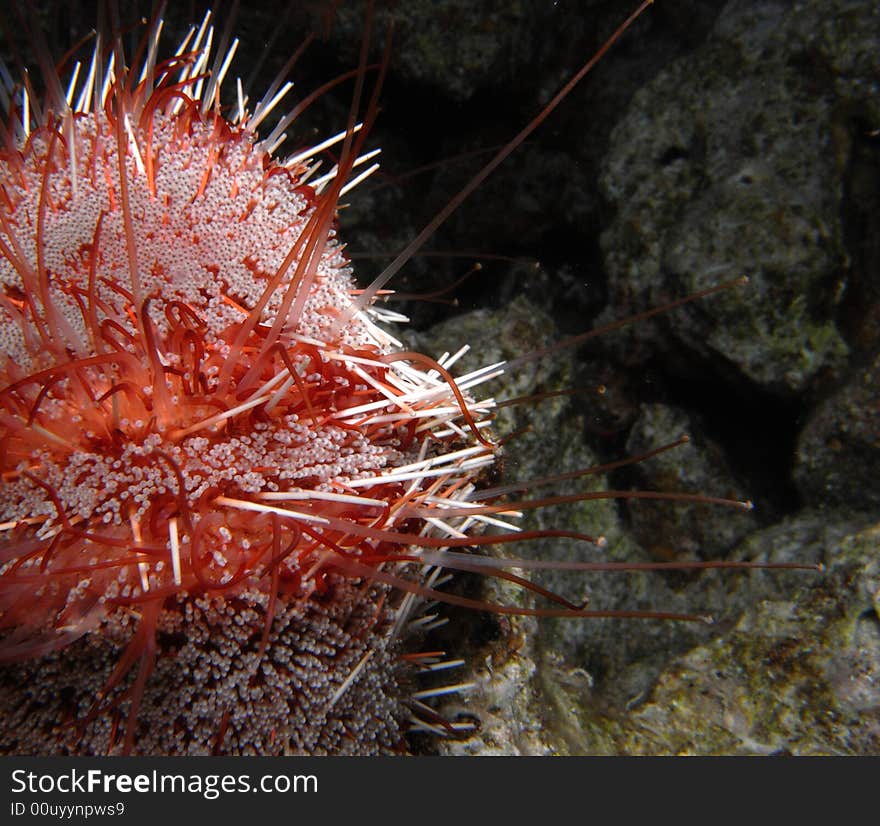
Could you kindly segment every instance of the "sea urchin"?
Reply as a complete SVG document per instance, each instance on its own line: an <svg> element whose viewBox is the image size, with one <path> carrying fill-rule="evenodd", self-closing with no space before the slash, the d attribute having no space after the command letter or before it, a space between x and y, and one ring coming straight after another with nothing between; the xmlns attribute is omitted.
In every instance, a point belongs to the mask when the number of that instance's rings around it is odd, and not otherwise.
<svg viewBox="0 0 880 826"><path fill-rule="evenodd" d="M42 109L27 90L6 89L16 111L0 157L0 448L2 452L0 618L3 662L43 657L35 707L5 727L3 749L28 752L62 747L95 752L115 749L122 700L128 699L126 748L163 752L210 751L218 736L231 751L331 751L391 749L400 741L400 694L386 646L394 613L383 606L383 585L357 586L340 574L381 573L391 585L406 580L386 559L402 546L444 547L485 516L443 518L445 508L465 498L479 469L493 462L495 447L481 433L492 402L474 402L466 392L498 371L491 367L453 381L444 362L407 352L374 322L387 316L359 298L335 231L336 209L362 145L355 124L334 139L344 145L337 169L314 180L313 149L282 160L271 155L278 129L261 141L255 130L288 88L272 88L251 114L242 95L229 121L220 111L219 90L236 45L212 58L213 29L208 16L166 60L158 59L161 20L155 18L134 66L127 65L118 38L105 65L100 38L82 82L77 68L66 94L51 86ZM172 651L176 679L149 675ZM177 715L155 714L172 702Z"/></svg>

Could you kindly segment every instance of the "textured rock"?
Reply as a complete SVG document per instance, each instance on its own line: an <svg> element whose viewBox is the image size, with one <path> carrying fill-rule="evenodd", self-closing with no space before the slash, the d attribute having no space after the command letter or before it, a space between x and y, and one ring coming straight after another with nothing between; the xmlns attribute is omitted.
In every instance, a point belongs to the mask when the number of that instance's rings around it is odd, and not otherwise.
<svg viewBox="0 0 880 826"><path fill-rule="evenodd" d="M860 509L876 509L880 502L880 491L877 481L880 476L880 355L872 363L855 371L842 386L816 406L799 435L794 470L794 477L802 494L807 501L817 505L836 505Z"/></svg>
<svg viewBox="0 0 880 826"><path fill-rule="evenodd" d="M476 688L448 707L450 713L471 714L484 721L476 736L442 746L446 754L610 753L767 753L788 749L799 753L866 752L875 748L870 720L846 739L844 722L812 731L829 703L843 722L856 706L870 708L876 620L854 618L872 604L867 596L877 559L876 532L859 533L859 520L834 511L806 510L758 530L749 516L724 509L709 512L704 542L731 549L728 558L778 563L827 564L829 572L719 571L665 576L657 573L583 575L572 572L535 571L533 579L575 601L589 595L591 607L649 608L713 614L715 624L633 620L501 620L491 643L475 649L462 638L454 651L468 658ZM596 458L578 437L590 406L574 397L518 407L506 427L540 416L544 428L516 459L515 478L538 477L596 463ZM613 502L596 502L536 512L528 523L543 528L564 527L607 535L608 547L600 552L551 538L515 549L523 557L556 560L582 558L643 561L653 558L618 517ZM519 301L505 312L473 314L443 328L452 341L465 335L476 350L495 354L500 341L507 357L515 356L526 329L537 346L553 333L538 311ZM676 488L702 490L720 482L742 497L716 446L704 450L701 436L694 447L664 453L658 477L645 462L640 488L672 475ZM633 428L631 449L647 449L681 434L682 416L661 406ZM551 491L606 487L606 478L559 484ZM535 386L523 374L511 376L519 394L530 394ZM555 389L551 369L538 370L541 390ZM780 666L768 677L765 661L776 657ZM501 595L522 605L522 597L508 590ZM781 709L776 709L775 691L782 691ZM554 365L565 374L565 355ZM495 585L483 597L499 598ZM514 555L507 545L498 554ZM524 604L542 604L538 597Z"/></svg>
<svg viewBox="0 0 880 826"><path fill-rule="evenodd" d="M522 640L511 655L510 643L517 635L502 636L496 644L503 666L492 669L490 656L476 672L478 685L471 708L480 710L491 723L468 741L445 747L450 753L504 753L612 754L874 754L880 747L880 615L879 528L859 530L850 523L828 524L827 515L809 514L752 535L742 550L749 558L782 560L823 558L829 566L825 573L777 575L761 572L729 579L728 613L704 642L677 656L668 651L666 664L651 668L647 657L632 668L654 676L638 690L638 679L624 678L629 694L602 689L585 669L555 648L552 635L538 634L536 645ZM498 708L514 710L500 722ZM511 674L519 675L525 681L512 686Z"/></svg>
<svg viewBox="0 0 880 826"><path fill-rule="evenodd" d="M700 646L670 665L643 704L618 720L594 720L593 726L613 732L614 749L625 753L768 754L872 754L880 751L880 635L878 549L880 530L871 528L826 549L830 553L829 570L809 587L789 593L789 599L760 602L746 612L735 627L707 645Z"/></svg>
<svg viewBox="0 0 880 826"><path fill-rule="evenodd" d="M639 455L687 435L691 438L687 444L634 466L632 473L637 488L671 493L697 491L704 495L743 501L749 498L748 490L730 469L720 445L700 432L683 411L663 405L645 405L629 433L626 447L629 455ZM627 500L625 504L634 538L658 559L721 558L757 525L755 514L733 514L723 508L699 504L644 500Z"/></svg>
<svg viewBox="0 0 880 826"><path fill-rule="evenodd" d="M706 45L671 66L635 96L628 116L617 126L602 178L603 190L618 210L614 221L603 235L602 244L616 302L639 307L657 303L666 295L690 292L742 274L752 279L747 291L734 290L676 315L652 334L643 326L635 334L662 348L668 335L705 357L731 362L751 380L776 390L797 391L844 363L848 349L834 318L844 287L841 163L845 163L846 144L839 144L836 114L839 106L853 106L868 94L867 73L860 84L852 75L863 63L816 65L813 73L803 71L815 45L805 20L832 17L845 6L855 38L862 44L877 27L876 8L870 3L807 4L810 9L736 2L727 5ZM844 54L849 30L837 28L836 54Z"/></svg>

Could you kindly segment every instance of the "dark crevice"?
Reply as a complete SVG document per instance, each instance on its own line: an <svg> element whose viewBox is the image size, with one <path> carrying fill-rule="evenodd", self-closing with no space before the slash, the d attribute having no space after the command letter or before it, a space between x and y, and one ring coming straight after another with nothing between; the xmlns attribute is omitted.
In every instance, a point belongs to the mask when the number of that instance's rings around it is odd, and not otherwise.
<svg viewBox="0 0 880 826"><path fill-rule="evenodd" d="M858 352L868 352L876 346L880 337L880 262L880 135L861 118L855 117L849 126L852 142L850 160L844 179L844 193L841 211L845 246L851 259L844 297L839 306L836 320L839 328L849 344Z"/></svg>
<svg viewBox="0 0 880 826"><path fill-rule="evenodd" d="M792 467L802 407L798 401L773 394L755 384L743 380L732 382L729 376L720 375L708 365L700 373L700 379L687 378L668 372L664 375L664 388L667 394L666 403L685 409L698 419L707 436L721 444L732 470L747 483L752 500L759 504L764 503L763 517L779 516L795 512L803 504L792 479Z"/></svg>

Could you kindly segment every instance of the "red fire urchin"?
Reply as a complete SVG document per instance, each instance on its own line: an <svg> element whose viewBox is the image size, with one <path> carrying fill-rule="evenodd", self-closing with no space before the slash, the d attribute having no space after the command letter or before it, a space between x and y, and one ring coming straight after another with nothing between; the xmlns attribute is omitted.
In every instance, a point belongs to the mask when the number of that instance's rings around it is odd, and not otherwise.
<svg viewBox="0 0 880 826"><path fill-rule="evenodd" d="M209 66L213 33L208 16L166 60L156 61L161 23L153 22L139 64L126 66L118 40L108 65L101 67L99 42L84 81L50 95L41 112L25 90L14 97L18 110L0 157L0 445L2 460L0 575L0 660L7 662L63 654L96 664L65 709L84 725L64 731L57 684L37 693L43 711L25 728L7 725L6 749L41 752L52 739L85 751L115 749L121 699L128 699L126 747L160 751L204 751L222 727L225 747L235 750L378 750L397 746L402 722L395 672L382 648L399 613L383 607L382 595L352 586L340 573L400 584L406 577L387 562L402 546L446 547L483 516L444 518L444 509L464 499L478 470L493 461L495 448L480 432L492 405L466 398L467 389L495 374L493 367L453 381L444 363L406 352L374 322L390 315L361 302L335 231L336 209L361 147L354 124L333 140L343 143L341 162L329 175L315 180L313 157L325 144L281 161L270 154L279 129L260 141L255 130L288 88L273 88L250 114L242 97L231 121L220 113L219 90L235 46ZM142 700L159 648L176 651L176 667L191 675L190 689ZM160 701L180 706L179 720L151 712ZM215 657L224 637L242 656ZM121 645L126 648L114 670L106 671ZM320 659L337 659L329 673Z"/></svg>

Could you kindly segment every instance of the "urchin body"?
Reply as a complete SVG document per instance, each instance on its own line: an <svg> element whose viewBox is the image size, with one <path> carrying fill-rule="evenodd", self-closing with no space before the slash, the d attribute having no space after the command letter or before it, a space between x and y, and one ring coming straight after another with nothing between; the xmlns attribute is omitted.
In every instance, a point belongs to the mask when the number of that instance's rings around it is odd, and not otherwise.
<svg viewBox="0 0 880 826"><path fill-rule="evenodd" d="M76 102L56 100L35 125L25 116L0 157L0 287L0 388L3 486L0 495L0 658L16 664L3 694L9 715L1 747L17 752L114 751L123 747L151 753L388 751L399 747L406 716L398 647L409 606L387 598L387 586L413 580L387 561L389 551L416 544L441 548L443 536L461 540L475 519L425 519L423 512L462 502L477 472L495 458L476 421L492 406L473 402L455 385L442 363L413 364L373 319L383 314L361 303L335 233L336 203L356 158L349 128L337 174L314 186L306 155L277 161L255 135L261 106L228 122L198 78L209 49L182 45L171 60L155 64L158 29L152 28L140 80L115 57L115 81L99 89L91 74ZM26 705L15 712L20 682L33 685ZM374 570L385 586L365 584Z"/></svg>
<svg viewBox="0 0 880 826"><path fill-rule="evenodd" d="M260 631L267 609L265 593L246 592L233 597L182 597L165 607L157 625L158 658L145 690L135 735L138 754L171 755L249 754L253 755L398 753L406 749L402 734L408 721L407 698L412 689L412 672L400 658L400 646L389 639L387 623L376 618L376 592L339 579L325 598L281 603L276 612L271 639L264 652L260 647ZM115 614L95 632L53 655L4 669L0 683L0 711L5 722L0 733L0 751L9 754L105 754L117 750L126 724L124 704L114 705L121 697L113 694L96 714L92 707L137 627L133 617Z"/></svg>

